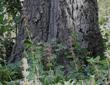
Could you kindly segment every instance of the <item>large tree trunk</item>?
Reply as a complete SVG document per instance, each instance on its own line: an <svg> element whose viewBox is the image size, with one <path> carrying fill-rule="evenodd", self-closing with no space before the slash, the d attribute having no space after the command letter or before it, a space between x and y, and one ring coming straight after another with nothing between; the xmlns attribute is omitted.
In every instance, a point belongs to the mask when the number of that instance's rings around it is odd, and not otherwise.
<svg viewBox="0 0 110 85"><path fill-rule="evenodd" d="M70 48L72 47L72 38L71 34L75 31L77 35L77 39L80 44L82 48L86 48L91 51L92 54L99 54L103 52L102 44L102 40L101 35L99 30L98 21L98 14L97 1L95 0L24 0L23 11L23 13L21 19L21 24L18 30L19 30L16 44L12 53L12 57L10 61L16 61L20 59L21 59L21 55L23 51L23 40L27 39L26 38L25 32L26 30L24 25L25 23L25 21L27 21L28 27L28 29L31 35L31 39L35 42L47 42L51 43L53 40L58 43L62 43L66 45Z"/></svg>
<svg viewBox="0 0 110 85"><path fill-rule="evenodd" d="M22 54L23 50L23 40L27 39L26 38L25 32L26 30L26 26L24 26L25 22L26 21L28 25L28 29L31 35L31 39L35 42L47 42L51 43L54 39L55 42L62 43L66 45L68 46L66 47L72 47L71 32L72 34L74 26L73 21L73 4L72 0L24 0L23 9L22 17L21 18L21 22L20 26L18 30L19 30L17 38L16 44L12 53L12 58L10 59L10 63L11 61L13 62L18 60L21 59Z"/></svg>
<svg viewBox="0 0 110 85"><path fill-rule="evenodd" d="M73 4L74 8L74 16L73 14L74 18L75 30L77 37L77 39L81 47L81 48L85 48L88 49L88 50L91 54L96 56L97 55L103 54L104 49L103 48L102 36L101 35L98 22L98 11L97 0L74 0L74 6Z"/></svg>

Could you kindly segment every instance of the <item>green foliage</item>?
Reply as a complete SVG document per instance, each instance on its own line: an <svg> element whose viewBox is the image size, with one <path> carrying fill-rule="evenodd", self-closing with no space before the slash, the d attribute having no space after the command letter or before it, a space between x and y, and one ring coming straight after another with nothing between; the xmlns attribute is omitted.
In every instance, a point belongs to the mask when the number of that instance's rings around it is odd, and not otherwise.
<svg viewBox="0 0 110 85"><path fill-rule="evenodd" d="M2 64L7 62L9 58L9 57L11 54L12 48L14 43L14 39L16 35L15 34L15 29L16 31L15 27L15 23L14 23L12 15L9 14L6 10L6 6L4 4L4 0L0 0L0 63L2 63Z"/></svg>
<svg viewBox="0 0 110 85"><path fill-rule="evenodd" d="M71 52L67 49L67 46L62 43L58 44L54 42L50 43L52 44L46 43L42 43L32 44L34 43L30 40L25 40L24 43L25 48L24 55L28 60L29 68L28 70L30 74L29 74L28 79L29 81L34 80L35 80L35 76L36 74L38 78L43 84L44 85L73 85L74 82L75 84L76 85L83 85L83 83L86 83L88 85L109 85L107 84L110 80L109 78L110 62L110 30L105 28L104 29L104 24L105 24L107 20L106 16L109 14L108 9L109 11L109 7L105 11L106 5L107 4L103 5L103 2L105 2L105 0L99 0L99 11L100 9L99 16L99 21L103 38L105 47L105 58L102 59L100 56L94 57L89 56L89 52L88 54L87 49L83 49L79 47L81 46L76 42L72 50L74 52L78 55L74 56L73 56ZM21 70L22 70L20 66L21 66L20 61L17 65L17 63L13 64L7 64L13 45L15 36L16 29L14 29L18 23L19 21L19 15L18 13L20 12L21 8L19 0L0 0L0 85L18 85L19 82L16 80L21 80L22 78ZM62 65L61 58L62 57L64 58L62 59L69 61L69 63L63 64ZM69 71L65 72L65 68L69 68L67 70ZM106 3L110 3L110 1L108 0L107 1Z"/></svg>
<svg viewBox="0 0 110 85"><path fill-rule="evenodd" d="M27 43L27 47L29 46L31 47L27 50L26 55L29 57L27 57L29 61L30 69L29 68L30 74L28 78L29 80L33 80L34 78L34 76L38 71L39 75L39 79L42 81L43 85L49 85L53 84L58 85L55 83L58 83L62 85L66 85L68 83L68 84L72 82L67 82L70 80L70 79L74 81L74 79L77 83L76 85L80 83L80 84L84 81L82 80L87 81L85 82L89 84L88 85L92 82L91 81L90 79L92 75L94 76L94 80L98 80L94 82L96 83L96 85L102 84L106 84L104 83L107 82L108 69L109 64L106 58L102 60L99 56L95 58L91 57L93 58L87 56L88 55L84 54L86 51L86 50L82 52L79 46L75 49L80 52L82 53L77 54L81 56L86 56L86 60L88 62L87 65L83 63L81 63L83 65L80 65L78 70L75 69L75 66L73 60L70 61L70 66L68 67L69 71L68 69L69 72L65 75L64 66L57 62L56 57L57 59L60 53L60 51L62 51L67 48L65 46L61 44L55 45L53 43L52 47L53 46L52 48L54 56L53 55L49 56L49 55L45 57L50 61L51 62L46 62L45 64L51 63L52 64L51 65L47 65L47 68L50 68L48 69L44 69L43 63L45 62L45 59L42 63L42 55L43 57L44 58L43 54L47 54L44 51L48 52L45 50L43 50L49 47L50 50L50 48L48 44L45 44L41 43L36 45L32 45L31 41L26 40L25 43L26 45ZM70 55L65 51L65 57ZM36 69L36 65L38 69L37 71ZM83 62L83 58L81 59L82 61ZM52 63L54 60L54 62L55 64ZM26 42L27 41L29 42ZM52 58L53 57L55 58ZM106 81L103 81L104 80Z"/></svg>
<svg viewBox="0 0 110 85"><path fill-rule="evenodd" d="M7 10L7 12L12 14L14 16L19 12L21 11L21 5L20 0L4 0L4 3L2 3L6 6ZM1 1L3 2L3 0Z"/></svg>
<svg viewBox="0 0 110 85"><path fill-rule="evenodd" d="M107 20L106 17L102 16L100 16L99 21L100 26L101 25L105 24Z"/></svg>
<svg viewBox="0 0 110 85"><path fill-rule="evenodd" d="M11 81L18 79L21 79L22 77L20 69L19 65L20 67L20 65L16 63L16 64L5 65L5 66L0 65L0 79L1 83L5 84L6 82Z"/></svg>
<svg viewBox="0 0 110 85"><path fill-rule="evenodd" d="M76 85L79 84L79 85L83 85L82 83L83 81L87 83L90 85L91 81L91 77L93 74L96 85L102 84L105 85L105 82L107 82L107 79L109 63L106 58L102 60L101 59L100 57L92 58L86 55L86 50L80 48L79 45L76 45L75 49L77 54L78 51L79 58L81 61L82 59L81 64L78 68L78 69L79 70L75 69L75 64L72 59L71 61L70 59L70 64L68 66L69 71L65 76L64 65L61 64L57 62L57 59L61 52L63 51L65 52L65 56L68 60L68 56L71 56L66 49L66 47L62 44L53 44L52 43L51 48L49 44L45 43L39 43L35 45L30 41L32 40L26 40L24 41L25 47L24 56L27 57L29 65L29 71L30 73L28 77L29 80L34 80L35 78L36 73L40 73L39 74L38 78L42 81L43 85L62 85L66 85L70 84L71 85L72 82L73 81L75 81ZM1 72L3 73L1 74L5 75L7 79L8 80L4 79L6 81L4 82L10 81L9 76L7 76L8 74L9 75L13 78L15 76L14 80L15 79L19 79L18 78L17 74L15 74L16 72L21 73L17 71L19 70L16 68L14 68L15 72L11 70L11 72L10 72L10 70L7 71L8 70L4 68L2 69L6 71ZM87 65L83 63L82 63L84 59L80 57L86 56ZM47 63L44 64L47 64L47 68L50 68L45 70L43 62L44 63L45 62ZM104 31L103 35L104 33L105 38L109 38L107 33L107 36L105 36ZM45 61L45 57L47 59L48 59L49 62L47 62ZM47 48L51 49L52 48L52 51L48 51L47 51L48 49ZM44 60L44 61L42 61L42 57ZM4 73L6 72L7 74L7 75L5 74ZM72 81L68 81L71 79ZM107 40L106 44L108 42ZM11 73L12 72L12 74L9 74ZM47 54L49 55L45 55ZM12 65L11 67L13 67ZM8 83L7 85L9 85ZM52 55L51 53L52 52Z"/></svg>

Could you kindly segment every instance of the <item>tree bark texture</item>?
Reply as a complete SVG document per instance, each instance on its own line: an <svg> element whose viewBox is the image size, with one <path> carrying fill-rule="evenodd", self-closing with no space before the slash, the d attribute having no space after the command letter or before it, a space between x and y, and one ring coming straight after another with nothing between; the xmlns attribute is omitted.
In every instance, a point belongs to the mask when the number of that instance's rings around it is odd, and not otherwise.
<svg viewBox="0 0 110 85"><path fill-rule="evenodd" d="M23 7L23 13L21 19L21 23L18 30L19 30L16 44L12 53L12 57L11 61L15 61L21 58L21 55L23 51L23 40L27 39L26 38L25 33L25 27L24 25L25 21L24 19L25 17L28 23L28 29L31 34L31 39L35 42L52 42L53 40L58 43L63 43L67 45L67 47L72 47L72 43L73 43L71 39L72 39L71 35L74 31L76 33L78 42L80 43L81 47L82 48L86 48L92 52L94 54L100 53L103 52L102 44L102 40L101 35L99 30L98 21L98 14L97 1L95 0L24 0Z"/></svg>
<svg viewBox="0 0 110 85"><path fill-rule="evenodd" d="M75 32L77 36L77 39L81 47L81 48L85 48L89 50L92 55L98 55L103 54L104 49L103 48L103 43L102 38L99 27L98 20L98 7L97 0L74 0L74 4L73 6L74 10L73 14L74 18Z"/></svg>
<svg viewBox="0 0 110 85"><path fill-rule="evenodd" d="M16 44L12 53L12 57L11 61L15 61L19 59L20 59L21 55L23 51L23 40L27 39L26 38L25 34L25 30L26 32L24 24L25 23L24 16L28 22L28 29L31 34L31 39L35 42L47 42L51 43L54 39L55 42L62 43L66 44L69 48L70 47L72 46L72 41L69 39L73 39L71 38L71 34L73 31L74 26L73 21L73 1L71 0L24 0L23 7L23 13L21 19L21 24L18 30L19 30L17 38L17 40Z"/></svg>

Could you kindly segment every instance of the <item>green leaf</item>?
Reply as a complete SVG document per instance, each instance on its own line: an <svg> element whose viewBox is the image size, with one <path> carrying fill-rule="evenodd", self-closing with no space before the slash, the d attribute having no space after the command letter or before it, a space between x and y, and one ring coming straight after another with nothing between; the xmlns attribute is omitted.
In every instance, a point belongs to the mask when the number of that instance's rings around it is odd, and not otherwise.
<svg viewBox="0 0 110 85"><path fill-rule="evenodd" d="M24 42L25 49L26 48L28 48L32 46L32 41L28 39L27 38Z"/></svg>
<svg viewBox="0 0 110 85"><path fill-rule="evenodd" d="M24 42L24 44L32 44L32 41L28 39L27 38Z"/></svg>

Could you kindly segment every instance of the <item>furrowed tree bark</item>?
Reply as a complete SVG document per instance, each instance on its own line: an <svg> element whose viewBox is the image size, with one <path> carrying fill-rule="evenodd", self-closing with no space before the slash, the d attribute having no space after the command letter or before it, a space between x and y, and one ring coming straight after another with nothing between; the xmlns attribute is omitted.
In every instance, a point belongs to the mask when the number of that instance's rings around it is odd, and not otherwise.
<svg viewBox="0 0 110 85"><path fill-rule="evenodd" d="M25 22L27 22L28 28L28 30L30 34L31 39L35 42L35 41L39 42L43 41L43 42L48 40L48 32L49 28L48 30L49 24L48 26L49 22L49 10L50 2L49 4L48 0L24 0L22 10L21 16L21 20L18 30L17 40L12 52L11 58L9 62L15 62L20 60L22 56L23 50L24 52L23 42L26 38L28 36L24 33L26 32Z"/></svg>
<svg viewBox="0 0 110 85"><path fill-rule="evenodd" d="M71 48L72 46L72 40L71 34L74 30L73 31L74 26L73 21L73 1L71 0L24 0L23 7L23 13L21 15L21 20L18 33L16 44L12 53L12 59L11 57L10 62L14 62L20 60L23 52L23 41L26 39L25 30L26 32L24 24L25 24L25 22L24 18L26 18L27 19L29 28L28 29L31 34L31 38L33 41L34 42L46 42L50 43L54 40L57 43L61 43L65 44L68 48ZM60 56L62 57L61 59L64 57ZM62 61L65 62L67 61Z"/></svg>
<svg viewBox="0 0 110 85"><path fill-rule="evenodd" d="M14 62L19 60L21 59L24 47L23 46L23 41L26 39L25 30L26 32L25 28L24 23L25 25L25 19L23 18L26 18L28 23L29 28L28 29L31 35L31 38L35 43L40 42L46 42L50 43L54 40L57 43L62 43L66 45L67 47L67 48L71 49L73 43L71 34L74 32L76 33L78 42L80 43L81 48L86 48L90 51L92 55L96 55L104 52L103 51L102 37L100 33L98 22L98 12L97 1L95 0L24 0L23 7L23 14L21 14L21 22L19 28L16 44L12 53L12 57L10 60L10 62ZM60 58L65 65L68 63L64 58L63 53L60 57Z"/></svg>
<svg viewBox="0 0 110 85"><path fill-rule="evenodd" d="M74 0L74 6L73 4L74 8L73 6L74 9L74 13L73 11L74 15L73 14L74 18L75 32L76 36L77 34L77 39L81 47L81 48L85 48L88 49L88 50L91 54L93 56L99 55L103 55L103 51L104 51L102 38L99 27L98 20L98 11L97 0Z"/></svg>

